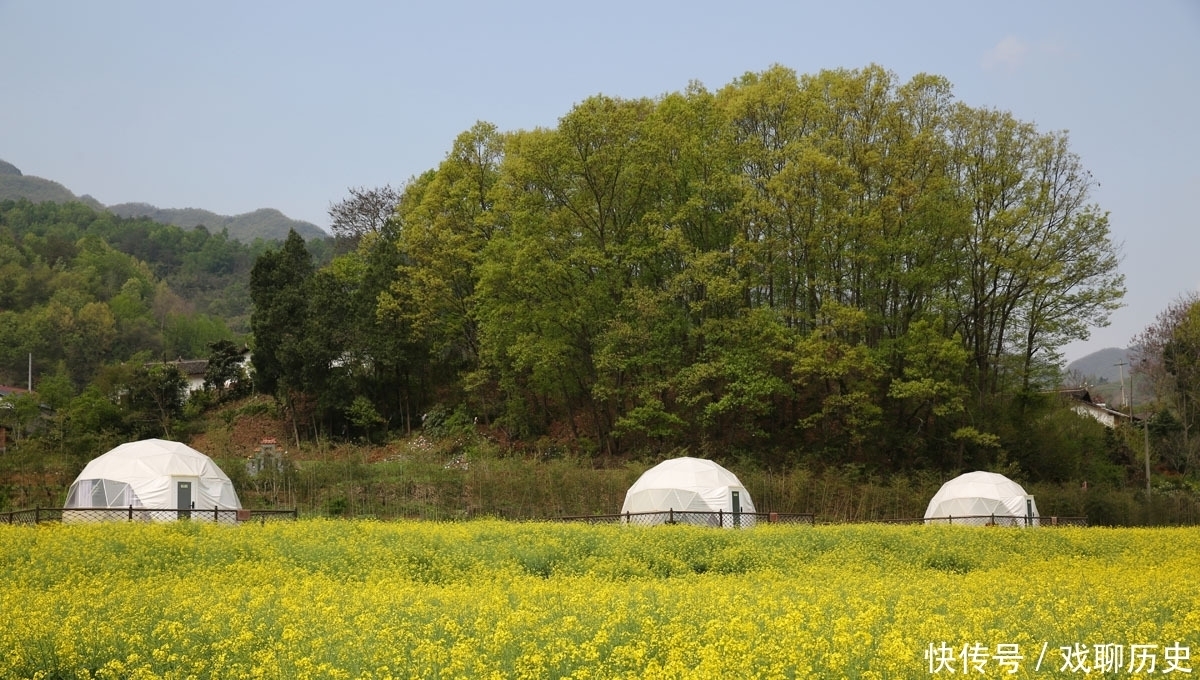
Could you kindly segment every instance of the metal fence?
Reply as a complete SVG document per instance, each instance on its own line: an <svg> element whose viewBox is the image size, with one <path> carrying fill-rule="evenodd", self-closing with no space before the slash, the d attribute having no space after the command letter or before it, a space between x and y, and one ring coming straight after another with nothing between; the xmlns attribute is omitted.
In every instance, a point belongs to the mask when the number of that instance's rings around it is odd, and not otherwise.
<svg viewBox="0 0 1200 680"><path fill-rule="evenodd" d="M1039 527L1070 526L1087 526L1087 517L1079 517L1042 516L1038 517L1022 516L973 515L975 516L955 516L923 518L888 519L874 520L881 523L902 524L946 524L976 526Z"/></svg>
<svg viewBox="0 0 1200 680"><path fill-rule="evenodd" d="M803 513L775 513L708 511L670 511L636 512L603 515L567 516L556 518L560 521L573 521L600 524L618 523L645 526L668 524L683 524L703 526L731 528L748 528L760 523L814 524L814 515Z"/></svg>
<svg viewBox="0 0 1200 680"><path fill-rule="evenodd" d="M647 526L666 524L686 524L702 526L733 528L749 528L761 523L815 524L815 515L806 513L735 513L720 511L672 511L558 517L557 520L604 524L616 523ZM1061 517L1057 516L1023 517L989 515L928 518L883 519L845 522L830 522L835 524L855 523L922 524L947 524L977 526L1042 527L1067 526L1087 526L1087 517Z"/></svg>
<svg viewBox="0 0 1200 680"><path fill-rule="evenodd" d="M0 524L31 525L48 522L75 523L116 522L160 522L185 520L229 524L255 522L292 521L298 518L297 510L239 509L169 509L128 507L124 508L38 508L0 512ZM669 511L664 511L557 517L558 521L583 522L593 524L625 524L641 526L676 524L730 528L749 528L761 524L815 524L815 515L808 513L779 513L708 511ZM956 525L1026 527L1088 526L1087 518L1051 516L1025 517L978 515L929 518L880 519L867 521L891 524L951 524Z"/></svg>
<svg viewBox="0 0 1200 680"><path fill-rule="evenodd" d="M184 520L232 524L251 522L265 522L297 519L297 510L203 509L171 509L129 507L125 508L36 508L0 513L0 524L32 525L47 522L60 522L65 524L105 522L160 522Z"/></svg>

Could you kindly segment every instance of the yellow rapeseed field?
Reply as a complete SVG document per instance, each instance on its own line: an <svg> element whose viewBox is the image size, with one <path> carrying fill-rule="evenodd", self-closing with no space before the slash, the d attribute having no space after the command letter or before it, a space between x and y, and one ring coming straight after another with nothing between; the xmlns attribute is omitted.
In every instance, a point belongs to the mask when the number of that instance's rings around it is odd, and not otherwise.
<svg viewBox="0 0 1200 680"><path fill-rule="evenodd" d="M946 526L763 526L743 532L685 526L637 527L479 521L445 524L307 520L284 524L223 526L201 523L0 526L0 678L279 678L726 678L1123 677L1200 677L1200 662L1193 669L1190 650L1200 650L1200 534L1194 529L1023 529Z"/></svg>

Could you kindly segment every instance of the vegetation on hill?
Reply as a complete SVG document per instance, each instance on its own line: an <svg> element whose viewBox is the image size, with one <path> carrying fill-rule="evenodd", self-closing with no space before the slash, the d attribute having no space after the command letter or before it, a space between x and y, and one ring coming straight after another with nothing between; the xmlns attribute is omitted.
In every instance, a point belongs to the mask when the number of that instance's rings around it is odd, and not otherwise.
<svg viewBox="0 0 1200 680"><path fill-rule="evenodd" d="M142 364L152 361L208 357L217 341L245 341L251 308L246 279L256 255L268 247L261 241L249 246L203 229L188 230L143 219L125 219L75 203L33 203L22 201L0 201L0 384L24 385L32 356L36 394L15 396L0 409L0 427L7 429L7 439L20 444L26 436L41 437L44 445L79 456L94 455L96 444L123 437L171 434L173 423L183 417L182 378ZM47 418L39 418L39 406L51 409Z"/></svg>
<svg viewBox="0 0 1200 680"><path fill-rule="evenodd" d="M106 207L90 195L77 196L60 183L38 177L24 175L16 166L0 160L0 200L27 200L33 203L51 202L60 203L80 202L96 210L107 210L121 217L146 217L154 221L190 229L202 226L214 233L225 231L229 238L249 244L257 240L282 240L291 229L309 239L324 239L328 234L310 222L290 219L277 210L266 208L234 216L219 215L210 211L192 208L182 209L165 209L142 203L124 203Z"/></svg>
<svg viewBox="0 0 1200 680"><path fill-rule="evenodd" d="M266 208L234 216L219 215L210 211L195 208L177 209L165 209L143 203L124 203L108 206L108 210L122 217L145 217L157 222L174 225L188 229L203 226L211 232L226 232L234 239L250 244L256 240L279 241L285 238L289 230L294 230L305 239L320 239L329 235L311 222L290 219L278 210Z"/></svg>
<svg viewBox="0 0 1200 680"><path fill-rule="evenodd" d="M1130 350L1121 348L1104 348L1073 361L1067 365L1067 373L1090 385L1112 383L1119 389L1123 379L1127 385L1132 365Z"/></svg>
<svg viewBox="0 0 1200 680"><path fill-rule="evenodd" d="M0 172L0 200L26 200L36 203L49 201L59 203L79 202L95 209L103 209L103 205L90 196L79 197L59 183L38 177L22 175L19 170L9 164L4 164L17 172L9 173Z"/></svg>

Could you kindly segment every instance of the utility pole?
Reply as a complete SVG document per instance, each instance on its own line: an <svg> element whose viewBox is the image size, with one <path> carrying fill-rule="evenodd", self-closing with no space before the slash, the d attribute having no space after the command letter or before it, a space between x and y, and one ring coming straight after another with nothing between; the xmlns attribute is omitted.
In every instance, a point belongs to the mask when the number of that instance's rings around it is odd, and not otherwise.
<svg viewBox="0 0 1200 680"><path fill-rule="evenodd" d="M1151 482L1150 450L1148 432L1148 419L1144 419L1143 425L1144 437L1144 445L1145 467L1146 481L1147 503L1150 503ZM1132 403L1133 383L1133 373L1131 368L1131 383L1130 388L1131 396L1130 410L1131 426L1133 423L1133 407Z"/></svg>
<svg viewBox="0 0 1200 680"><path fill-rule="evenodd" d="M1143 425L1144 439L1144 453L1147 500L1148 505L1150 501L1151 485L1151 476L1150 453L1148 431L1148 421L1144 421ZM1131 428L1135 428L1134 421L1134 372L1131 365L1129 398L1128 407ZM1118 366L1121 383L1122 401L1125 395L1123 376L1123 367L1127 365L1127 362L1122 362L1113 365Z"/></svg>
<svg viewBox="0 0 1200 680"><path fill-rule="evenodd" d="M1113 364L1119 368L1119 377L1121 389L1121 405L1125 407L1126 403L1125 398L1126 398L1125 387L1123 377L1123 367L1127 365L1127 362L1119 362L1121 363ZM1131 394L1132 392L1132 370L1131 372ZM1132 395L1129 402L1131 407L1132 401ZM1131 424L1132 422L1132 409L1131 411Z"/></svg>

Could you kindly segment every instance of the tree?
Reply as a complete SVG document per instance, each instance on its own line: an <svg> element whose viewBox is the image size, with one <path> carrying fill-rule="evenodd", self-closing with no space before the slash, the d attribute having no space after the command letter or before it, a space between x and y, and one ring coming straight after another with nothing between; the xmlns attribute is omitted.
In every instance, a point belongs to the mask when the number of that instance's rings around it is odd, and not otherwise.
<svg viewBox="0 0 1200 680"><path fill-rule="evenodd" d="M331 205L328 212L331 220L331 228L335 237L356 246L365 235L381 233L389 220L393 217L395 210L401 199L402 192L389 184L378 188L353 187L349 189L349 197L336 204Z"/></svg>
<svg viewBox="0 0 1200 680"><path fill-rule="evenodd" d="M6 427L13 434L16 441L20 440L40 414L40 404L36 394L27 392L19 392L0 398L0 424Z"/></svg>
<svg viewBox="0 0 1200 680"><path fill-rule="evenodd" d="M504 137L490 124L481 122L457 137L450 152L435 173L410 186L398 210L403 225L397 246L404 252L403 275L393 292L401 298L404 317L431 345L435 352L458 357L468 365L476 365L479 352L475 311L475 290L478 278L477 266L494 229L493 218L494 191L503 157Z"/></svg>
<svg viewBox="0 0 1200 680"><path fill-rule="evenodd" d="M219 402L230 396L238 396L248 393L249 381L243 362L246 350L229 340L219 340L209 344L210 351L204 379L204 389L213 392Z"/></svg>
<svg viewBox="0 0 1200 680"><path fill-rule="evenodd" d="M187 390L187 379L174 363L156 363L135 368L125 386L126 392L123 402L125 407L127 423L141 436L161 436L172 439L172 424L182 416Z"/></svg>
<svg viewBox="0 0 1200 680"><path fill-rule="evenodd" d="M1179 472L1193 469L1200 460L1200 442L1196 442L1193 429L1200 414L1200 295L1194 292L1180 296L1158 315L1153 323L1131 341L1134 373L1143 380L1162 403L1163 411L1156 419L1161 439L1157 448L1165 452ZM1173 433L1179 433L1177 442Z"/></svg>
<svg viewBox="0 0 1200 680"><path fill-rule="evenodd" d="M265 252L257 259L251 272L250 293L255 307L251 317L251 328L254 340L254 351L252 355L256 387L263 393L276 395L282 381L289 380L294 383L304 368L305 360L302 351L302 337L307 317L307 284L313 273L311 258L301 237L291 230L281 250Z"/></svg>
<svg viewBox="0 0 1200 680"><path fill-rule="evenodd" d="M959 104L953 117L951 171L959 197L969 214L956 249L960 254L961 284L949 283L948 290L952 306L946 310L954 331L962 335L970 353L977 396L981 402L1006 388L1001 379L1015 378L1015 388L1026 392L1037 383L1037 359L1056 359L1055 350L1069 340L1087 338L1089 326L1105 325L1124 293L1117 252L1109 237L1106 215L1088 201L1093 181L1076 156L1069 151L1065 133L1039 134L1032 125L1020 122L1004 112L975 109Z"/></svg>
<svg viewBox="0 0 1200 680"><path fill-rule="evenodd" d="M272 395L283 402L291 416L293 432L299 447L298 409L309 402L305 389L305 373L315 358L306 354L306 333L309 321L309 282L313 275L313 264L303 239L292 229L280 251L268 250L257 259L251 272L250 292L254 305L251 321L254 344L252 356L255 387L261 392Z"/></svg>

